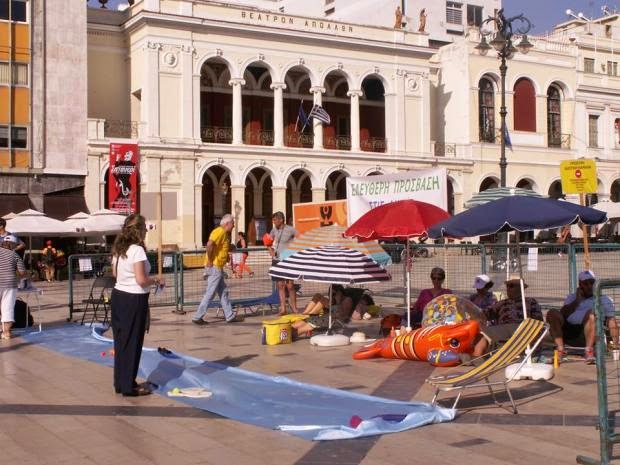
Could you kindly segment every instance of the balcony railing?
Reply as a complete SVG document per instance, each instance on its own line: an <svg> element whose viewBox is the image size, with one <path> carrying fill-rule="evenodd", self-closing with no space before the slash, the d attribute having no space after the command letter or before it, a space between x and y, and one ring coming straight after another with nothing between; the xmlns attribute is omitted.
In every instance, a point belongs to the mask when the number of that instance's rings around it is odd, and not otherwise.
<svg viewBox="0 0 620 465"><path fill-rule="evenodd" d="M365 139L361 141L361 151L384 153L387 149L387 143L385 138L371 137L372 138Z"/></svg>
<svg viewBox="0 0 620 465"><path fill-rule="evenodd" d="M139 134L138 129L140 124L136 121L122 120L105 120L104 125L104 138L120 138L137 139Z"/></svg>
<svg viewBox="0 0 620 465"><path fill-rule="evenodd" d="M548 146L552 148L556 148L569 149L571 148L571 134L552 134L548 136Z"/></svg>
<svg viewBox="0 0 620 465"><path fill-rule="evenodd" d="M274 146L274 132L265 130L255 130L253 131L245 131L243 139L244 144L252 145L269 146Z"/></svg>
<svg viewBox="0 0 620 465"><path fill-rule="evenodd" d="M351 150L351 136L346 136L341 135L339 136L327 137L324 141L324 147L327 149L343 150L344 151Z"/></svg>
<svg viewBox="0 0 620 465"><path fill-rule="evenodd" d="M296 133L292 133L287 136L286 146L291 147L313 148L314 144L314 135L310 133L311 134Z"/></svg>
<svg viewBox="0 0 620 465"><path fill-rule="evenodd" d="M224 127L208 126L206 127L201 127L201 138L203 142L210 143L220 143L231 144L233 139L233 131L232 127Z"/></svg>

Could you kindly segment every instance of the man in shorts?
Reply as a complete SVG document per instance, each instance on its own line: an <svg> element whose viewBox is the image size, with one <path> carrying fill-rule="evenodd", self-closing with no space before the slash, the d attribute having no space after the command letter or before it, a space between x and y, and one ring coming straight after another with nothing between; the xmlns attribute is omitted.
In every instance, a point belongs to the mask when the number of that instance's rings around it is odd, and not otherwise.
<svg viewBox="0 0 620 465"><path fill-rule="evenodd" d="M499 343L503 342L509 339L524 319L521 292L520 280L518 275L511 275L505 282L507 298L499 301L490 307L483 311L487 319L488 326L480 328L480 337L476 342L472 356L477 357L482 356ZM528 318L543 320L542 312L539 303L533 298L528 297L524 299ZM527 289L527 284L523 283L523 287Z"/></svg>
<svg viewBox="0 0 620 465"><path fill-rule="evenodd" d="M18 277L22 277L26 276L26 272L23 261L14 250L19 244L19 239L12 235L7 235L0 239L0 308L2 327L2 332L0 339L4 340L12 338L11 329L15 321L14 312L18 286Z"/></svg>
<svg viewBox="0 0 620 465"><path fill-rule="evenodd" d="M565 339L578 345L585 344L585 350L584 359L587 364L595 364L594 346L596 335L594 307L595 299L593 291L596 278L592 270L585 270L579 273L579 284L576 293L568 295L563 306L560 310L550 310L545 317L550 327L550 333L561 356L565 354ZM600 302L603 309L608 327L614 344L618 344L618 326L616 322L614 305L609 297L601 295Z"/></svg>
<svg viewBox="0 0 620 465"><path fill-rule="evenodd" d="M297 236L298 232L291 226L285 224L285 217L283 212L279 211L272 215L273 228L270 234L273 243L269 250L272 260L272 264L276 264L280 260L281 254L286 249L289 242ZM279 315L284 315L288 313L286 307L286 295L288 289L288 296L291 309L293 313L299 313L297 308L296 295L293 280L274 279L278 290L280 302L280 308Z"/></svg>

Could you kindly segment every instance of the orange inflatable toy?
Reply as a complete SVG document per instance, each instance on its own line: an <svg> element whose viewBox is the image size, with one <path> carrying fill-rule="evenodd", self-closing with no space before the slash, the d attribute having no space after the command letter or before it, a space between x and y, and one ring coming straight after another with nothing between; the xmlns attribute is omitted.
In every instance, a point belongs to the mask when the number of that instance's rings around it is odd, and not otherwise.
<svg viewBox="0 0 620 465"><path fill-rule="evenodd" d="M452 325L435 325L417 329L404 335L384 338L364 347L353 355L354 360L361 360L379 357L394 359L421 360L428 361L435 366L454 366L460 363L459 353L471 353L473 349L473 342L479 331L479 325L477 321L472 320Z"/></svg>
<svg viewBox="0 0 620 465"><path fill-rule="evenodd" d="M263 241L264 246L269 247L273 245L273 240L270 235L269 233L265 233L262 238L262 243Z"/></svg>

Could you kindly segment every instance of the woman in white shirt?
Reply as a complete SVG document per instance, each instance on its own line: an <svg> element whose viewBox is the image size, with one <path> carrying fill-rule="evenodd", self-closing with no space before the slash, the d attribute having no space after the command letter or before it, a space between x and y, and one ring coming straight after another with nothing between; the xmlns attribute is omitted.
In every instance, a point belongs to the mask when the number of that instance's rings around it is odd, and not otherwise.
<svg viewBox="0 0 620 465"><path fill-rule="evenodd" d="M147 229L144 217L138 214L132 214L126 218L123 229L114 242L112 268L116 281L111 300L111 320L114 337L115 358L114 363L114 386L117 393L130 397L146 395L152 393L147 387L139 385L135 382L140 361L149 309L148 302L150 286L164 284L156 277L149 277L151 267L147 259L144 243Z"/></svg>

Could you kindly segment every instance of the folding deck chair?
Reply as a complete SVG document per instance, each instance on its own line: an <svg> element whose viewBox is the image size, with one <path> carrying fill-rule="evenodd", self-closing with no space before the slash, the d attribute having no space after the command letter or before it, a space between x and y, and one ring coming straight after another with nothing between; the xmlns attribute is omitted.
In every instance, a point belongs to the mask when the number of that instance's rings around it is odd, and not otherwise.
<svg viewBox="0 0 620 465"><path fill-rule="evenodd" d="M523 321L509 340L497 350L491 353L490 357L478 366L463 374L448 374L441 376L429 377L426 381L436 389L431 403L435 405L441 391L459 391L452 407L456 408L464 389L487 386L496 404L501 405L497 402L492 385L503 385L511 402L514 414L518 413L514 400L508 386L508 382L512 381L548 332L548 325L542 321L529 318ZM521 357L518 367L509 378L492 382L488 380L490 376L515 362Z"/></svg>
<svg viewBox="0 0 620 465"><path fill-rule="evenodd" d="M107 323L110 306L109 304L111 292L114 287L116 282L116 278L112 276L103 276L99 277L96 277L92 285L88 298L83 300L82 303L86 304L81 322L83 325L87 312L92 311L91 326L95 319L98 319L98 312L100 309L104 311L104 318L103 323Z"/></svg>

